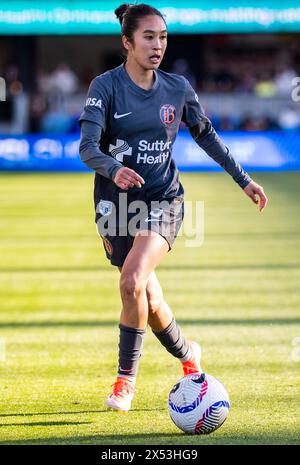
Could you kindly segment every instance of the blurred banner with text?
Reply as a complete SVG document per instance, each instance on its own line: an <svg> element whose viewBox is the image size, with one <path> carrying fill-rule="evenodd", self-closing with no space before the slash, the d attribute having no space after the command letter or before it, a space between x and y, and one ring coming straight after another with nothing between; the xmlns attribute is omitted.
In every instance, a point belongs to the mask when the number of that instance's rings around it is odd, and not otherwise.
<svg viewBox="0 0 300 465"><path fill-rule="evenodd" d="M39 135L13 136L0 136L0 170L19 171L88 171L79 156L79 135L51 136L41 134ZM233 155L242 165L246 170L293 170L300 169L300 141L299 132L281 132L256 132L250 133L240 132L220 133L221 138L230 149ZM175 142L172 155L176 162L179 169L189 171L213 171L222 170L205 152L201 150L191 137L188 131L182 130L179 134ZM156 163L155 156L147 158L147 162Z"/></svg>

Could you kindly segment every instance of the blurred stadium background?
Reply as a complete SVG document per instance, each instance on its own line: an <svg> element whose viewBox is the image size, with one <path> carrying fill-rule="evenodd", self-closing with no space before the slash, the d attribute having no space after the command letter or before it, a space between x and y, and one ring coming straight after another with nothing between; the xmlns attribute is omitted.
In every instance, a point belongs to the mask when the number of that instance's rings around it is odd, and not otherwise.
<svg viewBox="0 0 300 465"><path fill-rule="evenodd" d="M198 93L207 114L218 131L224 132L225 141L229 143L234 153L247 169L256 168L263 169L299 168L299 140L296 134L300 129L299 101L300 97L300 20L297 2L290 1L282 6L279 2L267 1L262 8L258 2L214 2L210 7L202 2L190 2L187 9L183 1L168 2L152 2L162 9L168 19L170 38L167 51L161 69L185 75ZM68 1L56 2L51 0L40 4L33 1L5 1L1 2L0 31L0 75L6 81L7 97L0 107L0 169L66 169L85 170L78 158L78 117L82 109L89 83L94 76L120 64L122 60L120 28L113 15L113 8L119 3L112 1ZM194 144L186 144L184 129L179 137L174 154L180 168L212 169L216 165L204 157Z"/></svg>
<svg viewBox="0 0 300 465"><path fill-rule="evenodd" d="M262 217L217 165L198 148L182 125L173 155L181 171L187 199L205 201L205 241L200 249L186 249L183 238L178 238L175 249L158 272L168 300L188 336L202 340L207 368L225 383L233 400L232 413L223 427L211 437L198 439L182 436L168 420L165 404L168 391L180 374L176 361L170 359L149 334L141 367L141 381L133 415L125 422L105 413L102 407L116 368L118 308L118 274L107 262L94 229L92 201L93 176L80 161L78 152L79 138L78 117L83 107L88 86L94 76L122 63L120 27L112 12L122 1L3 1L0 5L0 74L2 86L0 94L0 260L0 369L3 381L0 443L119 443L175 444L220 443L299 443L299 380L297 373L300 358L299 297L300 267L299 245L300 141L300 9L298 1L188 1L148 1L166 15L169 32L168 48L161 69L185 75L194 87L213 125L241 163L265 189L270 198L270 204ZM153 352L165 363L166 373L162 374Z"/></svg>

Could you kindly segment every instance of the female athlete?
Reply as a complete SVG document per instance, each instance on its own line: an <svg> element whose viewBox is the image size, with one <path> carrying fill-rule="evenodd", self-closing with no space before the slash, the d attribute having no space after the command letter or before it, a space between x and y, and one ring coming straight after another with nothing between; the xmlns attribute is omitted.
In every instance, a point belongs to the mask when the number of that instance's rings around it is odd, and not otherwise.
<svg viewBox="0 0 300 465"><path fill-rule="evenodd" d="M200 361L201 349L196 342L187 340L183 335L163 295L155 270L172 247L183 218L183 199L184 193L172 155L172 147L178 132L181 120L186 123L195 142L228 172L254 203L259 203L260 212L266 206L267 200L262 187L255 183L235 160L217 135L198 101L198 96L184 77L158 70L167 46L167 28L163 15L156 9L146 4L122 5L114 11L122 27L122 43L127 52L127 57L123 64L95 78L90 86L85 107L79 121L81 126L80 156L83 162L95 171L94 199L98 231L102 238L107 257L120 271L120 292L122 303L120 319L119 360L117 378L107 402L109 409L128 412L134 395L135 382L147 324L151 327L154 334L168 351L182 363L184 375L201 371Z"/></svg>

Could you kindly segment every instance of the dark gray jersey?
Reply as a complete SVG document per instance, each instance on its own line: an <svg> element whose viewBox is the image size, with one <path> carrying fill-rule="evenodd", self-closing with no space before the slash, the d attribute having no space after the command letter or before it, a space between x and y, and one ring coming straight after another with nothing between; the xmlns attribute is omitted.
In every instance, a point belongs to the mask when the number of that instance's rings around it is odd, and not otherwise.
<svg viewBox="0 0 300 465"><path fill-rule="evenodd" d="M109 192L112 197L121 190L112 181L115 173L122 165L133 169L144 178L145 182L142 188L146 200L155 200L159 198L168 198L183 194L183 189L178 178L178 171L172 158L172 148L182 120L191 128L198 129L192 134L198 144L212 145L200 135L207 133L211 139L213 128L208 131L203 121L208 121L198 100L198 96L184 77L159 70L154 71L155 80L153 87L149 90L145 90L133 83L123 64L95 78L90 85L85 108L80 118L80 122L87 121L97 124L101 129L100 145L101 163L88 149L88 145L83 142L80 152L82 160L96 170L95 187L100 196L105 193L106 197ZM218 151L216 159L235 179L241 186L248 183L250 178L232 158L216 136L213 130L213 141L217 146ZM214 158L214 154L204 147L208 154ZM138 188L131 188L129 193L134 193ZM92 159L92 164L87 162Z"/></svg>

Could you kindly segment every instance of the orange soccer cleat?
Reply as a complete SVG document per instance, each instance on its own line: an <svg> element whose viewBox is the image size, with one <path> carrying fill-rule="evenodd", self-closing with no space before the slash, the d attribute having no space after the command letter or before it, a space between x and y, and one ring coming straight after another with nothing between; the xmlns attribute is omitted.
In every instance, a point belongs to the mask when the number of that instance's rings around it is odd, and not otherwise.
<svg viewBox="0 0 300 465"><path fill-rule="evenodd" d="M106 404L109 408L117 411L124 412L128 412L130 409L132 400L134 396L135 379L132 380L128 378L118 376L116 381L113 385L113 390L112 394L108 398Z"/></svg>
<svg viewBox="0 0 300 465"><path fill-rule="evenodd" d="M191 375L189 374L196 373L202 373L202 369L200 364L201 356L201 348L199 344L193 341L190 341L189 344L190 345L191 357L188 361L182 363L184 374L184 376Z"/></svg>

